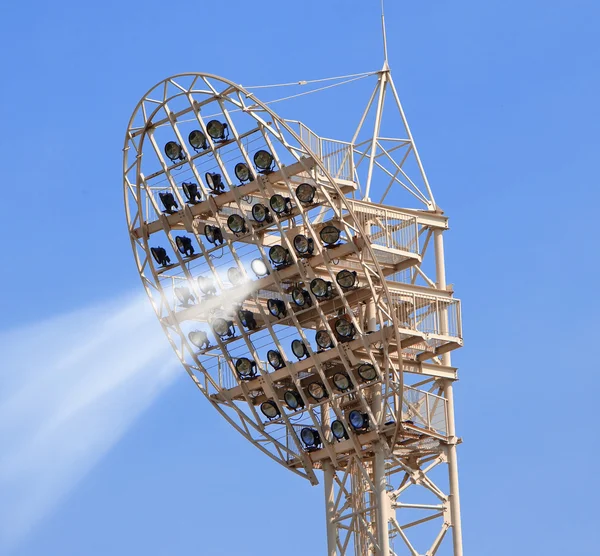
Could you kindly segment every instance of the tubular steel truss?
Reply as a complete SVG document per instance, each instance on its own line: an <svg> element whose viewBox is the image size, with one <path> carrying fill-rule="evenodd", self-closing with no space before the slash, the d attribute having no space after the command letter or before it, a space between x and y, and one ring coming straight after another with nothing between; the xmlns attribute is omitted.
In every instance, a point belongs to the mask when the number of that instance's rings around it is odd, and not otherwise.
<svg viewBox="0 0 600 556"><path fill-rule="evenodd" d="M445 283L442 235L448 221L435 204L386 63L352 142L322 139L302 123L285 121L243 87L217 76L197 73L174 76L155 85L137 105L128 127L124 151L124 189L129 234L137 267L158 319L186 371L216 410L243 436L275 461L316 485L322 470L326 501L328 555L435 554L452 527L454 554L462 556L452 389L457 370L451 366L450 352L462 345L460 303ZM398 139L382 137L385 97L389 91L397 106L405 135ZM418 210L370 203L371 195L381 193L380 204L393 188L408 192L426 206ZM266 151L273 159L266 167L254 164L258 151ZM324 241L322 234L333 227L339 231L339 240ZM374 127L369 139L361 138L367 125ZM328 345L316 344L317 334L329 339ZM249 176L232 169L243 164ZM306 442L305 430L311 431L313 442ZM273 364L275 350L282 361ZM449 473L439 473L443 463Z"/></svg>

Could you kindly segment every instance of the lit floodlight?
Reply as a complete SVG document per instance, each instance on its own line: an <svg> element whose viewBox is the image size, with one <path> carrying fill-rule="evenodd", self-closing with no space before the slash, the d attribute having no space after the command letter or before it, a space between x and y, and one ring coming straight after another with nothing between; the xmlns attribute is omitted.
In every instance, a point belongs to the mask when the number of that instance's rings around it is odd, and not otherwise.
<svg viewBox="0 0 600 556"><path fill-rule="evenodd" d="M236 176L241 183L248 181L252 181L253 177L252 173L249 167L246 163L241 162L237 164L234 169L234 172Z"/></svg>
<svg viewBox="0 0 600 556"><path fill-rule="evenodd" d="M270 420L277 418L281 416L281 414L275 402L270 400L269 400L262 403L260 407L262 413Z"/></svg>
<svg viewBox="0 0 600 556"><path fill-rule="evenodd" d="M334 326L335 332L342 341L350 341L356 335L356 330L354 324L344 318L339 318L335 321Z"/></svg>
<svg viewBox="0 0 600 556"><path fill-rule="evenodd" d="M363 363L358 367L357 372L359 376L363 381L368 382L377 379L377 373L375 368L372 364L368 363Z"/></svg>
<svg viewBox="0 0 600 556"><path fill-rule="evenodd" d="M242 272L238 267L232 267L227 270L227 275L228 279L232 285L237 286L242 284L245 280L244 276Z"/></svg>
<svg viewBox="0 0 600 556"><path fill-rule="evenodd" d="M180 302L182 306L186 307L195 302L195 298L188 287L175 287L173 291L175 295Z"/></svg>
<svg viewBox="0 0 600 556"><path fill-rule="evenodd" d="M188 334L188 338L193 345L200 349L204 349L209 348L210 344L207 333L203 331L196 330L192 331Z"/></svg>
<svg viewBox="0 0 600 556"><path fill-rule="evenodd" d="M204 234L208 242L212 244L223 244L223 237L221 229L218 227L209 225L205 225L204 230Z"/></svg>
<svg viewBox="0 0 600 556"><path fill-rule="evenodd" d="M357 280L357 273L354 271L345 270L345 269L336 274L336 281L341 288L345 290L355 287Z"/></svg>
<svg viewBox="0 0 600 556"><path fill-rule="evenodd" d="M298 199L302 204L309 204L313 202L316 192L316 188L308 183L303 183L298 185L295 192Z"/></svg>
<svg viewBox="0 0 600 556"><path fill-rule="evenodd" d="M242 325L246 328L251 331L255 330L258 326L254 315L251 311L242 309L238 309L238 317Z"/></svg>
<svg viewBox="0 0 600 556"><path fill-rule="evenodd" d="M252 215L255 221L259 223L273 223L273 218L268 208L262 204L258 203L252 207Z"/></svg>
<svg viewBox="0 0 600 556"><path fill-rule="evenodd" d="M285 367L285 362L282 357L278 350L269 350L267 353L267 360L272 367L276 370Z"/></svg>
<svg viewBox="0 0 600 556"><path fill-rule="evenodd" d="M208 187L214 194L219 195L225 191L225 186L222 181L222 175L217 173L205 172L205 180Z"/></svg>
<svg viewBox="0 0 600 556"><path fill-rule="evenodd" d="M314 249L314 242L312 238L308 238L301 234L294 236L293 244L296 251L300 256L304 257L308 257L312 256Z"/></svg>
<svg viewBox="0 0 600 556"><path fill-rule="evenodd" d="M315 450L319 448L322 444L321 439L319 433L315 428L306 427L301 430L300 436L307 450Z"/></svg>
<svg viewBox="0 0 600 556"><path fill-rule="evenodd" d="M270 273L265 263L260 259L254 259L251 263L251 268L258 278L266 276Z"/></svg>
<svg viewBox="0 0 600 556"><path fill-rule="evenodd" d="M281 196L280 194L274 194L270 199L269 203L272 210L279 216L290 213L292 209L292 206L290 198Z"/></svg>
<svg viewBox="0 0 600 556"><path fill-rule="evenodd" d="M228 227L233 233L238 234L246 233L247 229L245 219L241 216L237 214L231 214L228 218L227 223Z"/></svg>
<svg viewBox="0 0 600 556"><path fill-rule="evenodd" d="M307 307L312 305L312 300L308 292L299 288L295 288L292 292L292 299L295 304L299 307Z"/></svg>
<svg viewBox="0 0 600 556"><path fill-rule="evenodd" d="M284 393L284 400L286 404L289 409L294 411L300 408L304 408L305 406L304 402L302 398L298 392L293 390L289 390Z"/></svg>
<svg viewBox="0 0 600 556"><path fill-rule="evenodd" d="M250 380L256 376L256 363L248 358L241 358L236 361L235 365L236 371L239 377L243 380Z"/></svg>
<svg viewBox="0 0 600 556"><path fill-rule="evenodd" d="M272 171L274 164L274 159L271 153L265 150L260 150L255 153L254 158L254 163L258 170L262 173L267 173Z"/></svg>
<svg viewBox="0 0 600 556"><path fill-rule="evenodd" d="M213 331L221 338L232 337L235 332L232 321L221 318L215 318L211 324Z"/></svg>
<svg viewBox="0 0 600 556"><path fill-rule="evenodd" d="M321 229L320 234L319 233L321 239L326 246L327 247L333 247L340 238L340 230L336 227L332 225L328 225Z"/></svg>
<svg viewBox="0 0 600 556"><path fill-rule="evenodd" d="M175 199L173 194L169 192L159 192L159 197L165 209L168 214L172 214L178 210L178 205Z"/></svg>
<svg viewBox="0 0 600 556"><path fill-rule="evenodd" d="M343 392L348 390L352 388L352 383L347 373L339 372L334 374L332 379L334 384L338 390Z"/></svg>
<svg viewBox="0 0 600 556"><path fill-rule="evenodd" d="M348 420L353 429L358 432L363 432L368 429L369 423L368 415L357 410L354 410L349 413Z"/></svg>
<svg viewBox="0 0 600 556"><path fill-rule="evenodd" d="M224 141L229 137L228 125L217 120L212 120L208 122L206 128L208 133L212 139L219 142Z"/></svg>
<svg viewBox="0 0 600 556"><path fill-rule="evenodd" d="M282 300L276 299L269 299L267 303L267 307L269 311L273 316L277 318L281 318L285 316L287 312L285 304Z"/></svg>
<svg viewBox="0 0 600 556"><path fill-rule="evenodd" d="M292 342L291 347L292 351L297 358L300 359L309 355L306 347L304 343L300 340L297 339Z"/></svg>
<svg viewBox="0 0 600 556"><path fill-rule="evenodd" d="M198 187L196 183L190 182L182 182L182 189L187 200L186 202L189 204L196 204L201 201L201 194Z"/></svg>
<svg viewBox="0 0 600 556"><path fill-rule="evenodd" d="M173 141L169 141L164 147L164 151L167 157L173 162L180 160L182 161L185 160L185 154L182 149L181 145Z"/></svg>
<svg viewBox="0 0 600 556"><path fill-rule="evenodd" d="M324 386L321 382L313 382L309 384L307 389L310 396L317 401L321 400L328 397L327 391Z"/></svg>
<svg viewBox="0 0 600 556"><path fill-rule="evenodd" d="M317 344L321 349L325 350L333 347L333 342L330 336L326 330L320 330L316 332L315 340Z"/></svg>
<svg viewBox="0 0 600 556"><path fill-rule="evenodd" d="M195 250L192 245L192 239L186 236L176 236L175 240L177 248L181 254L189 257L193 255Z"/></svg>
<svg viewBox="0 0 600 556"><path fill-rule="evenodd" d="M199 276L197 279L198 285L202 293L208 296L212 296L217 294L217 290L214 278L212 277Z"/></svg>
<svg viewBox="0 0 600 556"><path fill-rule="evenodd" d="M269 250L269 257L270 259L277 269L287 266L292 262L289 251L285 248L280 245L273 245Z"/></svg>
<svg viewBox="0 0 600 556"><path fill-rule="evenodd" d="M331 430L332 434L337 441L341 441L349 438L348 434L343 424L340 420L334 420L331 424Z"/></svg>
<svg viewBox="0 0 600 556"><path fill-rule="evenodd" d="M193 147L195 151L204 150L208 149L208 144L207 139L205 135L202 131L198 130L194 130L189 134L188 138L189 144Z"/></svg>
<svg viewBox="0 0 600 556"><path fill-rule="evenodd" d="M164 267L168 266L170 263L170 258L168 257L165 249L161 247L152 247L151 250L152 255L156 262L158 264Z"/></svg>
<svg viewBox="0 0 600 556"><path fill-rule="evenodd" d="M310 286L311 291L316 297L321 299L326 298L331 295L332 289L332 283L324 280L320 278L316 278L311 281Z"/></svg>

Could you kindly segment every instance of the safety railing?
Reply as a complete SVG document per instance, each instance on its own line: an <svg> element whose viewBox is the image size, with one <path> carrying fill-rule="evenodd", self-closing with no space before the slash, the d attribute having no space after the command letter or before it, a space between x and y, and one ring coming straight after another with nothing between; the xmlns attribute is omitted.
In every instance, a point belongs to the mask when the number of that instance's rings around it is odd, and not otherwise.
<svg viewBox="0 0 600 556"><path fill-rule="evenodd" d="M447 400L440 396L427 391L419 390L408 386L404 388L404 394L402 402L402 415L403 421L412 423L414 426L432 431L443 436L447 436Z"/></svg>

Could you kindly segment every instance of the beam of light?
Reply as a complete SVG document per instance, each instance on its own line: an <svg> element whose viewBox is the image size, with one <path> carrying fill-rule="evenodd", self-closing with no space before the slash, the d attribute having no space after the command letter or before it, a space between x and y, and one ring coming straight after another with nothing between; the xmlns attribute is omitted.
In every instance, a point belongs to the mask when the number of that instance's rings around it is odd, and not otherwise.
<svg viewBox="0 0 600 556"><path fill-rule="evenodd" d="M31 531L122 437L135 420L177 376L178 362L160 328L146 298L140 296L122 299L115 303L94 306L15 330L0 332L2 359L0 370L0 525L0 554L8 553Z"/></svg>

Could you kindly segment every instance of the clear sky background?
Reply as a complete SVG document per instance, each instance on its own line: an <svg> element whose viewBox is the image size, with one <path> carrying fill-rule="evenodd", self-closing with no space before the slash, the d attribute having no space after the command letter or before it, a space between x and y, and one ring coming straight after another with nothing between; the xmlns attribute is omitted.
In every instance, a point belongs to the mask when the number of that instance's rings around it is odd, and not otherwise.
<svg viewBox="0 0 600 556"><path fill-rule="evenodd" d="M59 2L4 2L0 8L0 154L2 161L2 248L0 339L4 362L0 381L0 523L0 535L10 536L25 495L31 501L20 522L25 531L0 549L15 556L196 555L321 554L324 546L323 493L261 455L217 416L171 356L147 346L164 341L156 324L141 323L119 307L142 290L131 255L122 203L121 151L129 115L144 92L164 77L185 71L208 71L247 85L295 81L380 69L379 0L345 0L180 2ZM465 554L486 556L596 554L599 488L597 435L600 370L594 354L598 324L598 152L600 147L599 4L593 0L386 1L392 71L437 200L451 218L451 230L446 236L448 277L462 301L466 347L453 357L461 372L456 391L458 433L465 440L459 451ZM280 107L284 116L299 118L324 135L348 140L366 99L361 88ZM78 430L54 428L41 452L20 450L14 432L29 441L29 418L56 415L68 390L71 403L78 401L78 371L101 382L100 392L118 390L118 402L109 397L76 421ZM100 334L127 339L127 329L143 331L145 343L132 332L129 350L145 354L134 363L103 360L97 346L68 355ZM68 469L61 466L65 444L77 455ZM50 362L66 372L64 383L53 383ZM25 402L11 413L19 392ZM94 457L81 457L91 445Z"/></svg>

